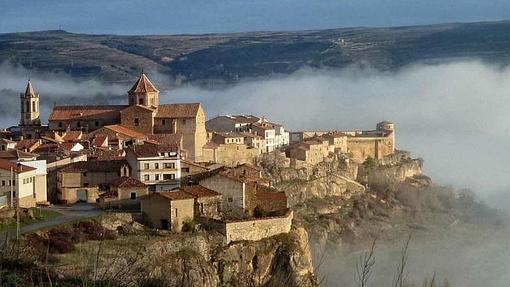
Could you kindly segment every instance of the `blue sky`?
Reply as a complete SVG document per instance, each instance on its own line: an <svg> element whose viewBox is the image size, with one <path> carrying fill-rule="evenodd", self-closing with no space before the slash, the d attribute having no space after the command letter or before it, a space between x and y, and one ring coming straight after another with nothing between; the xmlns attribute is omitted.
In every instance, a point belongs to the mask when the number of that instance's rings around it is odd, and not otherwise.
<svg viewBox="0 0 510 287"><path fill-rule="evenodd" d="M452 22L466 22L510 19L510 0L492 0L488 1L474 0L252 0L189 0L185 1L141 0L128 1L124 0L95 0L79 1L57 0L0 0L0 33L56 29L61 28L68 31L80 33L145 34L171 34L194 33L291 30L316 29L359 26L389 26L412 25Z"/></svg>

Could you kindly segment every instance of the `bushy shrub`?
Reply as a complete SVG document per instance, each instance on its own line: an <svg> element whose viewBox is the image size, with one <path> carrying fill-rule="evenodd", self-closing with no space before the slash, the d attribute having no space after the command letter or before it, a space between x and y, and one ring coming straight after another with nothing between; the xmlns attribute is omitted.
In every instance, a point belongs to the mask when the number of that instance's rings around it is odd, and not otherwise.
<svg viewBox="0 0 510 287"><path fill-rule="evenodd" d="M193 220L188 220L183 223L182 230L184 232L194 232L196 227L196 222Z"/></svg>

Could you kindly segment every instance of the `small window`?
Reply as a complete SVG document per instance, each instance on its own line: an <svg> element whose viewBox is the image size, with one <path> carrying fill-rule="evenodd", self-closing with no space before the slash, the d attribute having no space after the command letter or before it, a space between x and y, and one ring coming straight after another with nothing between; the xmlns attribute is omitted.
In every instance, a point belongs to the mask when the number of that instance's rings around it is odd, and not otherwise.
<svg viewBox="0 0 510 287"><path fill-rule="evenodd" d="M164 180L174 180L175 178L175 174L164 174L163 177Z"/></svg>
<svg viewBox="0 0 510 287"><path fill-rule="evenodd" d="M62 122L58 122L58 126L60 129L63 125L62 124Z"/></svg>
<svg viewBox="0 0 510 287"><path fill-rule="evenodd" d="M233 202L233 198L232 197L228 197L228 202L231 202L229 203Z"/></svg>
<svg viewBox="0 0 510 287"><path fill-rule="evenodd" d="M190 170L187 166L186 168L182 168L181 170L182 172L189 173L190 171Z"/></svg>
<svg viewBox="0 0 510 287"><path fill-rule="evenodd" d="M98 127L99 126L99 122L97 121L95 121L95 126Z"/></svg>
<svg viewBox="0 0 510 287"><path fill-rule="evenodd" d="M186 123L186 119L183 119L182 122L185 126Z"/></svg>
<svg viewBox="0 0 510 287"><path fill-rule="evenodd" d="M145 181L149 181L150 180L150 176L148 175L144 175L144 179Z"/></svg>
<svg viewBox="0 0 510 287"><path fill-rule="evenodd" d="M84 183L84 187L89 187L89 183Z"/></svg>
<svg viewBox="0 0 510 287"><path fill-rule="evenodd" d="M159 163L155 163L154 166L155 164L155 169L159 169Z"/></svg>
<svg viewBox="0 0 510 287"><path fill-rule="evenodd" d="M85 177L87 177L87 172L84 172L83 175Z"/></svg>
<svg viewBox="0 0 510 287"><path fill-rule="evenodd" d="M81 122L79 121L77 121L76 125L78 126L76 127L81 127Z"/></svg>
<svg viewBox="0 0 510 287"><path fill-rule="evenodd" d="M155 180L159 180L160 177L159 174L156 174L155 176Z"/></svg>
<svg viewBox="0 0 510 287"><path fill-rule="evenodd" d="M175 167L175 163L164 163L164 168L169 169L174 169Z"/></svg>
<svg viewBox="0 0 510 287"><path fill-rule="evenodd" d="M149 163L145 163L144 165L144 169L150 169L150 167Z"/></svg>
<svg viewBox="0 0 510 287"><path fill-rule="evenodd" d="M134 120L134 124L135 126L139 126L139 118L135 118Z"/></svg>
<svg viewBox="0 0 510 287"><path fill-rule="evenodd" d="M2 180L2 186L5 186L6 184L5 180Z"/></svg>
<svg viewBox="0 0 510 287"><path fill-rule="evenodd" d="M166 120L164 118L162 121L162 125L165 125L166 124Z"/></svg>
<svg viewBox="0 0 510 287"><path fill-rule="evenodd" d="M132 199L136 199L137 197L137 196L136 192L131 192L130 197Z"/></svg>

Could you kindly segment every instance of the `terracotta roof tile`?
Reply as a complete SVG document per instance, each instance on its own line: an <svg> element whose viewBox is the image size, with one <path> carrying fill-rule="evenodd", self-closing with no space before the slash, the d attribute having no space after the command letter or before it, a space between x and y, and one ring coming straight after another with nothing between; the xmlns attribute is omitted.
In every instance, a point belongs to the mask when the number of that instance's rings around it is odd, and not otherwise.
<svg viewBox="0 0 510 287"><path fill-rule="evenodd" d="M184 192L190 194L194 197L198 198L203 197L209 197L220 196L221 194L217 192L204 187L199 185L195 185L191 186L186 186L179 188Z"/></svg>
<svg viewBox="0 0 510 287"><path fill-rule="evenodd" d="M31 158L36 157L39 155L32 153L26 152L15 149L9 149L11 150L1 151L0 152L0 160L1 158L6 159L12 159L27 158Z"/></svg>
<svg viewBox="0 0 510 287"><path fill-rule="evenodd" d="M156 118L192 118L196 117L200 107L200 103L183 103L179 104L159 104L157 111Z"/></svg>
<svg viewBox="0 0 510 287"><path fill-rule="evenodd" d="M132 94L135 93L142 93L155 92L159 92L149 79L144 73L142 73L128 93Z"/></svg>
<svg viewBox="0 0 510 287"><path fill-rule="evenodd" d="M66 131L63 137L63 140L67 142L73 142L77 141L81 139L83 135L82 131Z"/></svg>
<svg viewBox="0 0 510 287"><path fill-rule="evenodd" d="M287 201L287 197L285 194L285 192L278 192L262 191L258 191L257 190L256 195L257 200L262 201Z"/></svg>
<svg viewBox="0 0 510 287"><path fill-rule="evenodd" d="M155 193L163 197L167 198L171 200L178 200L193 199L194 197L194 196L190 194L177 189L178 190L166 191Z"/></svg>
<svg viewBox="0 0 510 287"><path fill-rule="evenodd" d="M25 149L30 149L39 144L40 144L40 140L38 139L25 139L17 142L15 147L18 149L22 150Z"/></svg>
<svg viewBox="0 0 510 287"><path fill-rule="evenodd" d="M30 167L25 165L19 164L15 162L4 159L0 159L0 169L6 170L10 170L12 168L14 172L21 173L36 170L36 168Z"/></svg>
<svg viewBox="0 0 510 287"><path fill-rule="evenodd" d="M124 188L127 187L145 187L147 186L138 180L130 177L120 177L111 182L110 183L111 186Z"/></svg>
<svg viewBox="0 0 510 287"><path fill-rule="evenodd" d="M178 133L176 134L158 134L148 135L148 139L156 142L160 144L167 144L176 146L180 146L181 144L182 138L182 134Z"/></svg>
<svg viewBox="0 0 510 287"><path fill-rule="evenodd" d="M128 164L125 160L110 160L106 161L100 160L95 160L93 161L82 161L71 163L61 168L60 171L65 172L116 172L120 170L123 166Z"/></svg>
<svg viewBox="0 0 510 287"><path fill-rule="evenodd" d="M99 134L95 136L92 141L92 146L99 147L104 145L108 137L105 135Z"/></svg>
<svg viewBox="0 0 510 287"><path fill-rule="evenodd" d="M52 112L49 117L49 121L69 120L102 119L108 121L120 121L120 111L128 106L125 105L80 105L76 106L55 106Z"/></svg>
<svg viewBox="0 0 510 287"><path fill-rule="evenodd" d="M107 126L104 126L104 128L112 131L119 134L132 138L143 139L147 137L145 135L141 133L126 127L122 125L111 125Z"/></svg>
<svg viewBox="0 0 510 287"><path fill-rule="evenodd" d="M178 152L179 148L177 146L171 145L160 145L148 144L145 144L141 145L135 145L129 148L129 151L134 153L137 157L155 157L159 156L160 153L167 152Z"/></svg>

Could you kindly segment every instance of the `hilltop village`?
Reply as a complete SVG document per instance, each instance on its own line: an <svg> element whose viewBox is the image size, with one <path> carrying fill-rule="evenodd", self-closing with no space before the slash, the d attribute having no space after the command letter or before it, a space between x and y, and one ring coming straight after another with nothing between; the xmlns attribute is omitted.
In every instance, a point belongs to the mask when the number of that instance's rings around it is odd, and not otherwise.
<svg viewBox="0 0 510 287"><path fill-rule="evenodd" d="M39 95L30 80L20 98L20 125L0 131L0 209L31 208L36 206L69 205L85 202L103 209L133 210L142 215L144 226L181 233L195 224L206 230L216 230L223 234L227 242L246 240L256 240L291 231L293 217L287 190L274 188L274 179L262 170L261 161L269 157L280 158L286 168L296 170L311 169L329 159L339 160L347 167L360 165L368 159L382 160L395 154L395 127L393 123L385 121L376 124L374 130L324 131L288 131L284 125L256 115L222 115L207 120L205 108L199 103L160 103L159 91L146 74L142 73L127 94L126 105L94 105L54 106L47 123L43 124L40 117L40 101L44 101L44 95ZM362 191L364 186L349 179L344 179Z"/></svg>

